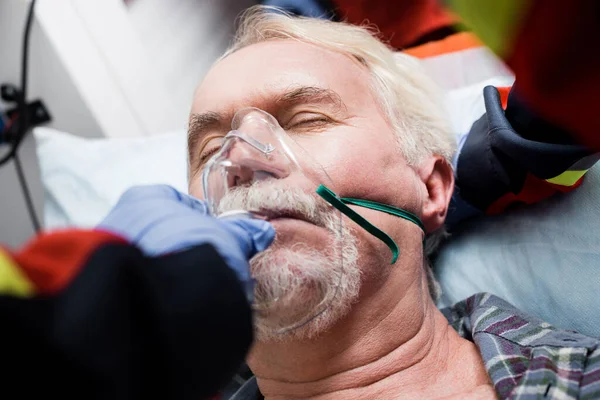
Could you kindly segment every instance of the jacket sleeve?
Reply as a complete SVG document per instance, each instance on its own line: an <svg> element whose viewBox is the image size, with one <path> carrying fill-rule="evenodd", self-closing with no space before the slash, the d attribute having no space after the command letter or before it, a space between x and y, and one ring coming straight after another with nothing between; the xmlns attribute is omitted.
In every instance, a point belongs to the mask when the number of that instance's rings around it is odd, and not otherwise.
<svg viewBox="0 0 600 400"><path fill-rule="evenodd" d="M503 59L519 80L521 95L539 115L559 126L567 128L580 142L600 151L600 120L597 109L600 86L600 58L597 51L600 40L600 3L595 0L537 0L496 2L496 1L483 2L476 0L445 0L455 14L492 50Z"/></svg>
<svg viewBox="0 0 600 400"><path fill-rule="evenodd" d="M213 397L228 382L243 361L252 340L251 310L239 281L211 246L203 245L178 253L156 258L145 257L138 249L109 233L73 230L42 235L16 253L0 249L0 305L2 360L9 372L3 376L3 393L14 392L25 398L55 394L62 398L163 398L194 399Z"/></svg>
<svg viewBox="0 0 600 400"><path fill-rule="evenodd" d="M540 118L528 108L519 96L516 85L510 90L504 111L499 91L490 85L484 89L485 114L474 123L459 153L456 172L456 188L453 200L455 211L468 209L472 211L470 215L479 214L498 214L518 204L531 204L539 202L559 192L568 192L578 187L582 182L584 175L599 159L598 154L577 142L570 133ZM455 215L451 222L455 223L459 221Z"/></svg>

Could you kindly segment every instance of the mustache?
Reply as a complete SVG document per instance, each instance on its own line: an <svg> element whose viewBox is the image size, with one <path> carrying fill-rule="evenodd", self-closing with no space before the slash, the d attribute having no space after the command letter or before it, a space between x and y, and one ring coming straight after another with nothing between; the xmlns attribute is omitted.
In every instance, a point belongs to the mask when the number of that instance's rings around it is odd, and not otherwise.
<svg viewBox="0 0 600 400"><path fill-rule="evenodd" d="M310 194L298 187L285 187L274 183L264 182L255 182L250 185L235 187L226 193L219 203L219 212L223 212L241 209L256 213L270 219L286 217L303 220L317 226L331 229L336 210L314 194Z"/></svg>

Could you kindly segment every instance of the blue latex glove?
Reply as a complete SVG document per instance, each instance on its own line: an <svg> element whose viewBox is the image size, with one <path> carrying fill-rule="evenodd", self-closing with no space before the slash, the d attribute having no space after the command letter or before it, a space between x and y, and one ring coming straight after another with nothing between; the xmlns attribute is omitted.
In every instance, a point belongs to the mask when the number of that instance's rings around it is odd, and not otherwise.
<svg viewBox="0 0 600 400"><path fill-rule="evenodd" d="M219 253L230 268L234 270L250 294L252 286L248 260L258 252L265 250L273 241L275 234L273 227L266 221L250 219L234 219L220 220L208 215L206 204L167 185L136 186L125 192L116 205L99 225L97 229L108 231L123 237L139 247L145 254L153 256L180 251L201 244L211 244Z"/></svg>

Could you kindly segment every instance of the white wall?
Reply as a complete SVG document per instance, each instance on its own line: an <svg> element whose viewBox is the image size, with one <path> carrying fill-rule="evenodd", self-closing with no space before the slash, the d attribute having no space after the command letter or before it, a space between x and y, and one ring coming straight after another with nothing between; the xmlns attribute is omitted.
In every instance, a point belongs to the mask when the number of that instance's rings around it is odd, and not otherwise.
<svg viewBox="0 0 600 400"><path fill-rule="evenodd" d="M53 117L51 127L85 137L112 137L148 135L185 128L194 87L215 59L225 48L233 31L233 21L241 10L256 2L252 0L134 0L128 8L122 0L38 0L31 38L29 99L42 97ZM22 34L29 0L0 0L0 82L19 83ZM33 234L13 166L5 165L0 171L0 243L16 247ZM30 136L23 144L20 152L39 216L42 221L43 194L33 140ZM0 146L0 155L6 149Z"/></svg>
<svg viewBox="0 0 600 400"><path fill-rule="evenodd" d="M186 121L194 89L216 58L221 55L229 43L233 33L233 21L242 10L257 2L253 0L134 0L131 4L129 11L133 25L147 53L151 58L155 74L160 77L159 81L166 83L170 94L170 102L174 108L174 119Z"/></svg>
<svg viewBox="0 0 600 400"><path fill-rule="evenodd" d="M100 127L76 89L59 58L57 57L52 44L42 32L38 22L34 21L32 29L30 47L31 52L30 63L30 75L28 97L32 99L40 97L45 100L54 118L51 126L79 133L90 137L103 135ZM33 233L13 164L9 163L0 168L0 243L10 246L17 246L30 237ZM24 0L1 0L0 5L0 82L19 85L22 33L29 1ZM19 153L34 200L38 215L41 221L43 203L43 192L39 178L34 139L30 135L24 142ZM0 146L1 154L7 150L6 146Z"/></svg>

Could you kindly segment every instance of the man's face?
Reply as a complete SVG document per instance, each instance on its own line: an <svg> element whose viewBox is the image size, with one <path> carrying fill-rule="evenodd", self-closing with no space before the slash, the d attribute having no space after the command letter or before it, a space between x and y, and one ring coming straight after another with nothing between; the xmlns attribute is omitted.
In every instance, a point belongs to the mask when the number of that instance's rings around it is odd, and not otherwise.
<svg viewBox="0 0 600 400"><path fill-rule="evenodd" d="M402 156L393 131L377 103L370 86L371 78L367 70L356 61L346 56L312 45L290 40L278 40L252 45L236 52L214 66L196 92L191 114L202 115L200 124L191 124L190 156L191 168L190 193L202 199L201 174L201 158L219 136L224 136L229 130L232 117L236 111L246 107L255 107L269 112L292 137L296 136L308 154L322 166L332 180L334 189L340 197L361 198L401 207L420 215L423 202L423 192L418 184L418 174L407 164ZM373 290L389 270L391 252L383 243L352 223L345 221L349 229L342 240L353 246L359 260L347 260L345 269L354 275L350 281L362 280L361 293ZM300 220L281 218L272 221L278 235L274 248L286 252L285 258L295 249L298 242L304 243L311 253L323 253L322 265L315 267L314 257L310 268L320 268L327 272L327 252L331 242L336 240L330 229ZM399 245L420 243L421 233L417 227L396 217L369 209L354 208L364 217L392 237ZM282 179L263 189L269 191L277 187L294 186ZM350 295L343 301L350 302L358 295L357 285L351 282ZM315 187L299 185L305 193L323 203L314 193ZM408 282L412 282L419 270L404 271ZM297 265L287 266L302 273L302 257L297 257ZM274 255L270 264L285 257ZM305 291L299 301L305 301L309 294ZM344 248L344 252L352 253L354 249Z"/></svg>

